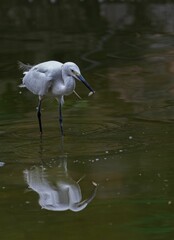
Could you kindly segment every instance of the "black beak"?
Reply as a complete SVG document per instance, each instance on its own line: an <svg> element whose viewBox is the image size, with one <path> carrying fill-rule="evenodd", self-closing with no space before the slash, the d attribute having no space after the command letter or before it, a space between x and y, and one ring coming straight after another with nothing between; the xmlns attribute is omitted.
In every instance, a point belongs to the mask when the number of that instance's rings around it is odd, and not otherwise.
<svg viewBox="0 0 174 240"><path fill-rule="evenodd" d="M95 93L95 92L89 84L84 78L82 75L77 75L77 78L88 88L91 92Z"/></svg>

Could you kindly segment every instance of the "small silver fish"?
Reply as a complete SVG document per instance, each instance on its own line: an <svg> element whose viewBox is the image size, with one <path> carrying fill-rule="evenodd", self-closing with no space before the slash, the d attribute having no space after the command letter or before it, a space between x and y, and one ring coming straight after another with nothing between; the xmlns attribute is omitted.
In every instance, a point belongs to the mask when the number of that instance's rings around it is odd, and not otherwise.
<svg viewBox="0 0 174 240"><path fill-rule="evenodd" d="M92 92L89 92L88 96L90 96L94 94L96 92L90 91Z"/></svg>

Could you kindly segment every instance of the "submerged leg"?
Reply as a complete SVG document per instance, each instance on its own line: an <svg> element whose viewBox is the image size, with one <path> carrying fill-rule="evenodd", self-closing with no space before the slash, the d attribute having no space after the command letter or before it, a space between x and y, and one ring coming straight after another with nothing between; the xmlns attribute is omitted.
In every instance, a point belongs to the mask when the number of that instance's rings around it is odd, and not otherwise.
<svg viewBox="0 0 174 240"><path fill-rule="evenodd" d="M42 128L41 115L41 106L42 98L43 97L39 96L39 99L37 111L37 115L39 123L40 134L42 134Z"/></svg>
<svg viewBox="0 0 174 240"><path fill-rule="evenodd" d="M60 101L59 106L59 121L60 125L61 135L64 136L63 125L62 111L62 105Z"/></svg>

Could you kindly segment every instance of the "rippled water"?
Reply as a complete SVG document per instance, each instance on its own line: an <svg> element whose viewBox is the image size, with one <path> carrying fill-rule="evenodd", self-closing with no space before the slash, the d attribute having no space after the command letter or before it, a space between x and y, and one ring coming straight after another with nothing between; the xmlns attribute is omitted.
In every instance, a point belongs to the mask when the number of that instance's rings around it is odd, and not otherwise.
<svg viewBox="0 0 174 240"><path fill-rule="evenodd" d="M0 239L9 239L98 239L174 239L174 217L173 210L174 198L173 189L174 179L173 175L174 167L173 161L174 111L174 57L173 16L172 12L174 7L173 3L133 3L107 2L99 3L95 1L76 1L71 5L65 1L56 1L52 4L45 0L39 7L35 1L26 2L21 5L15 1L10 4L1 2L0 45L0 197ZM84 76L95 90L95 95L88 97L88 90L78 82L76 90L82 98L80 101L75 95L66 97L63 113L65 137L61 139L58 119L57 102L53 99L45 98L42 111L44 135L40 138L36 113L36 108L38 99L25 89L17 88L21 81L22 75L17 65L18 60L33 64L51 59L58 60L63 62L71 60L78 64ZM141 15L137 14L141 8ZM72 11L78 13L74 15Z"/></svg>

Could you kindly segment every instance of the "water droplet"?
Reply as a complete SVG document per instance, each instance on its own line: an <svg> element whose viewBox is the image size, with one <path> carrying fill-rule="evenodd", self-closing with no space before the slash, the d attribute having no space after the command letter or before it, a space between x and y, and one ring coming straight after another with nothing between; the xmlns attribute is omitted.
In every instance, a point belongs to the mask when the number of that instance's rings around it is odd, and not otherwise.
<svg viewBox="0 0 174 240"><path fill-rule="evenodd" d="M157 175L160 179L161 175L159 172Z"/></svg>
<svg viewBox="0 0 174 240"><path fill-rule="evenodd" d="M2 167L6 164L4 162L0 162L0 167Z"/></svg>

